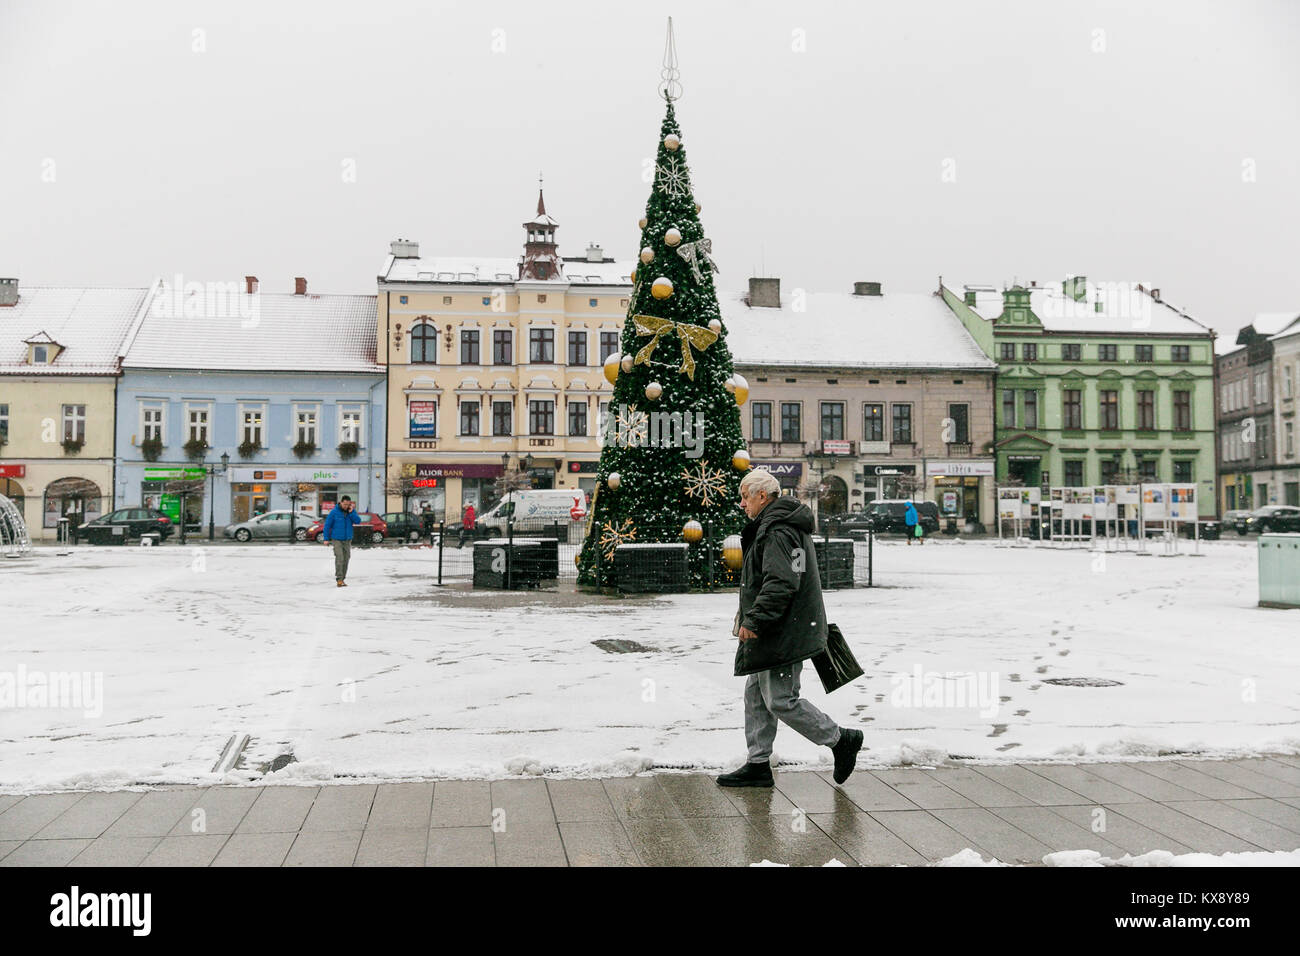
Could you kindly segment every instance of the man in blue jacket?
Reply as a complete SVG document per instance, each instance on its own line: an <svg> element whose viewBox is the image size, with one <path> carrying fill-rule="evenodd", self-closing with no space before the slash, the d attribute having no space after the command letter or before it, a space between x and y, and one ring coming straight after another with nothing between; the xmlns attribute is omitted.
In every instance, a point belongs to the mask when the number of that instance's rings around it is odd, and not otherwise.
<svg viewBox="0 0 1300 956"><path fill-rule="evenodd" d="M322 542L332 542L334 551L335 565L336 587L346 587L345 579L350 558L351 543L353 538L353 526L359 523L360 519L353 509L353 503L349 496L345 495L326 517L320 536Z"/></svg>

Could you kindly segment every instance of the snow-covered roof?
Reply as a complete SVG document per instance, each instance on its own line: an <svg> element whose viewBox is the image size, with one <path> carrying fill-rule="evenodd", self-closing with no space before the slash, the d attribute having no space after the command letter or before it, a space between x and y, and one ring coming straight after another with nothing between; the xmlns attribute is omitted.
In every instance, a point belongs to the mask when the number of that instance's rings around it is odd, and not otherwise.
<svg viewBox="0 0 1300 956"><path fill-rule="evenodd" d="M384 366L376 362L377 300L375 295L297 295L289 293L179 294L175 288L161 285L155 292L133 336L127 340L123 368L171 368L248 371L383 372Z"/></svg>
<svg viewBox="0 0 1300 956"><path fill-rule="evenodd" d="M116 374L122 343L142 307L148 291L144 288L129 289L20 287L18 301L14 306L0 306L0 374L81 375ZM27 365L28 341L42 341L41 333L63 347L52 363L45 365Z"/></svg>
<svg viewBox="0 0 1300 956"><path fill-rule="evenodd" d="M1046 331L1057 332L1176 334L1203 336L1209 334L1209 329L1194 319L1183 310L1163 299L1157 300L1148 292L1132 284L1085 281L1086 294L1081 302L1066 294L1059 281L1045 285L1022 284L1030 294L1030 307ZM961 298L968 289L976 292L975 312L983 318L994 319L1002 313L1004 300L1000 288L991 284L969 283L970 284L944 282L945 287ZM1102 311L1095 309L1099 298L1102 304Z"/></svg>
<svg viewBox="0 0 1300 956"><path fill-rule="evenodd" d="M940 297L930 293L888 293L878 296L831 293L805 293L796 312L790 295L784 295L781 308L747 306L744 293L718 293L729 348L737 365L836 366L871 368L933 368L994 369L997 365L985 354Z"/></svg>
<svg viewBox="0 0 1300 956"><path fill-rule="evenodd" d="M414 282L444 284L467 283L482 283L512 286L518 279L520 258L488 257L449 257L445 256L398 258L389 255L379 279L384 282ZM630 275L636 264L636 260L618 260L597 262L562 260L562 275L550 280L525 280L530 283L544 281L556 284L631 285Z"/></svg>
<svg viewBox="0 0 1300 956"><path fill-rule="evenodd" d="M1300 313L1294 312L1284 313L1260 313L1252 324L1258 333L1275 339L1300 332Z"/></svg>

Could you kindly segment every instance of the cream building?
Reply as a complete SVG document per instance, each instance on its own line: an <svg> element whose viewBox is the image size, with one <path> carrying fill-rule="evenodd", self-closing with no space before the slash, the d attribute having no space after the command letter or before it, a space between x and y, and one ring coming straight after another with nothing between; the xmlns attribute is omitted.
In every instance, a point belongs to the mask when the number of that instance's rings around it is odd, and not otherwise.
<svg viewBox="0 0 1300 956"><path fill-rule="evenodd" d="M1275 457L1276 465L1268 501L1259 503L1300 505L1300 417L1297 413L1300 408L1300 314L1272 337L1273 350L1274 412Z"/></svg>

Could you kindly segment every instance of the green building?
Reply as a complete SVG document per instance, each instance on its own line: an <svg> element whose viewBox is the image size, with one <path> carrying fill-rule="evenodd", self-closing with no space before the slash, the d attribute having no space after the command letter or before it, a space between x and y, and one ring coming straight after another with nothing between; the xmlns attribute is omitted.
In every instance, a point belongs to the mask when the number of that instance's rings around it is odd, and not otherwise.
<svg viewBox="0 0 1300 956"><path fill-rule="evenodd" d="M1127 283L1095 284L1082 277L1069 277L1058 286L1015 285L1000 292L992 286L964 285L958 293L940 281L940 295L998 367L994 397L995 438L992 445L997 481L1043 486L1081 486L1145 481L1196 483L1202 517L1216 514L1216 422L1214 332L1160 297L1160 290Z"/></svg>

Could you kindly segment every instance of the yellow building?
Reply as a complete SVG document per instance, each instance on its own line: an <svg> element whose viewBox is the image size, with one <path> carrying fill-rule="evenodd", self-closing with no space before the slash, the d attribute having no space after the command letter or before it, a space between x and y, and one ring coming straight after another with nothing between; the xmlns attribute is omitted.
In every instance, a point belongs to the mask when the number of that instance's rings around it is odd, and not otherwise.
<svg viewBox="0 0 1300 956"><path fill-rule="evenodd" d="M66 517L74 527L113 509L115 476L115 406L122 343L145 303L147 289L19 289L17 279L0 279L0 493L18 503L32 538L50 540L56 537L60 518Z"/></svg>
<svg viewBox="0 0 1300 956"><path fill-rule="evenodd" d="M430 509L454 523L469 503L479 512L494 499L493 484L500 475L529 463L534 488L593 488L600 453L599 426L612 388L601 373L604 357L618 351L629 300L634 261L608 259L598 245L590 245L583 257L560 257L555 235L558 224L547 214L540 190L536 215L525 224L524 253L516 258L420 257L417 242L395 240L378 280L378 362L388 365L387 498L389 511Z"/></svg>

